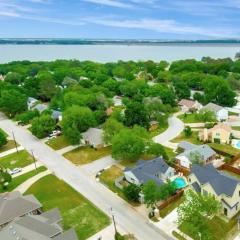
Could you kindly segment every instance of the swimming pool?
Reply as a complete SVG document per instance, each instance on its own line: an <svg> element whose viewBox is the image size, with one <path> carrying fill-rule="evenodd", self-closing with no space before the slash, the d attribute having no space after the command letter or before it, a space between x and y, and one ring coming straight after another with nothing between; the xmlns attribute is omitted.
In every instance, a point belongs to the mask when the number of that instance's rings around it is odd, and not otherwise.
<svg viewBox="0 0 240 240"><path fill-rule="evenodd" d="M183 178L179 177L175 178L177 179L173 179L175 180L173 181L175 184L177 188L178 189L179 189L183 188L187 186L186 182Z"/></svg>
<svg viewBox="0 0 240 240"><path fill-rule="evenodd" d="M232 146L238 149L240 149L240 140L238 139L233 139L232 142Z"/></svg>

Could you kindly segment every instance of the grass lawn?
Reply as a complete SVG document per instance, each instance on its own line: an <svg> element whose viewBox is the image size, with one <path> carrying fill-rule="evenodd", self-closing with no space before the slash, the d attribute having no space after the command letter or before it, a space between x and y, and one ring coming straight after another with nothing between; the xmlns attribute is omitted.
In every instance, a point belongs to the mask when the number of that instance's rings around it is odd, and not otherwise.
<svg viewBox="0 0 240 240"><path fill-rule="evenodd" d="M196 116L197 116L197 113L193 113L191 114L185 114L187 115L183 114L178 116L179 120L180 119L185 123L197 123L202 122L198 120Z"/></svg>
<svg viewBox="0 0 240 240"><path fill-rule="evenodd" d="M220 171L225 174L238 179L239 181L240 179L240 175L237 174L230 171L224 170Z"/></svg>
<svg viewBox="0 0 240 240"><path fill-rule="evenodd" d="M8 140L7 144L1 147L0 148L0 153L7 151L11 149L15 148L15 142L12 140Z"/></svg>
<svg viewBox="0 0 240 240"><path fill-rule="evenodd" d="M238 131L240 131L240 126L232 126L232 129Z"/></svg>
<svg viewBox="0 0 240 240"><path fill-rule="evenodd" d="M64 135L60 136L56 138L54 138L46 142L46 144L55 150L58 150L66 147L70 145L70 144Z"/></svg>
<svg viewBox="0 0 240 240"><path fill-rule="evenodd" d="M156 129L152 131L150 131L150 137L152 138L164 132L164 130L165 132L168 127L168 124L165 125L161 126L160 126Z"/></svg>
<svg viewBox="0 0 240 240"><path fill-rule="evenodd" d="M233 112L230 111L228 112L229 116L238 116L240 114Z"/></svg>
<svg viewBox="0 0 240 240"><path fill-rule="evenodd" d="M202 142L198 140L198 132L194 131L190 137L186 137L183 132L178 136L175 138L171 140L171 142L178 143L182 141L186 141L190 142L194 144L202 144Z"/></svg>
<svg viewBox="0 0 240 240"><path fill-rule="evenodd" d="M176 239L181 240L186 240L186 238L185 238L177 232L175 231L173 231L172 234Z"/></svg>
<svg viewBox="0 0 240 240"><path fill-rule="evenodd" d="M21 151L18 152L20 153L15 152L17 153L10 154L4 157L0 158L0 165L1 165L5 168L13 169L17 167L21 167L21 168L26 166L32 163L33 163L33 161L32 157L27 151L23 150Z"/></svg>
<svg viewBox="0 0 240 240"><path fill-rule="evenodd" d="M164 147L165 150L169 158L170 159L171 159L175 158L176 154L177 153L174 153L173 149L166 147Z"/></svg>
<svg viewBox="0 0 240 240"><path fill-rule="evenodd" d="M232 235L233 237L236 233L237 229L237 221L236 217L232 218L229 222L224 221L224 220L217 216L214 217L214 218L210 220L205 220L209 222L208 226L213 234L213 239L216 240L223 240L232 239ZM200 239L198 238L190 235L188 231L188 227L183 225L181 226L180 227L181 231L182 231L194 239Z"/></svg>
<svg viewBox="0 0 240 240"><path fill-rule="evenodd" d="M66 230L72 227L74 227L78 236L79 240L83 240L88 238L92 235L96 233L104 228L110 224L109 218L99 209L95 206L89 201L63 181L59 179L53 175L47 175L35 183L29 188L25 194L33 194L41 202L43 206L43 210L46 211L56 207L58 207L60 211L63 218L63 228Z"/></svg>
<svg viewBox="0 0 240 240"><path fill-rule="evenodd" d="M184 199L183 196L181 197L175 201L174 201L171 203L166 207L159 212L161 217L163 218L165 217L170 213L182 203Z"/></svg>
<svg viewBox="0 0 240 240"><path fill-rule="evenodd" d="M123 192L118 188L115 185L115 180L123 175L123 172L118 166L114 165L109 168L103 171L101 175L99 177L100 181L105 185L112 191L116 193L121 197L124 198Z"/></svg>
<svg viewBox="0 0 240 240"><path fill-rule="evenodd" d="M213 143L209 143L208 145L213 148L217 150L222 151L230 155L234 156L238 154L240 154L240 150L237 149L230 145L222 144Z"/></svg>
<svg viewBox="0 0 240 240"><path fill-rule="evenodd" d="M3 193L1 192L11 191L13 190L27 180L36 175L47 170L47 168L43 166L40 167L36 169L38 170L33 170L17 177L13 178L10 184L9 184L7 189L1 189L0 192Z"/></svg>
<svg viewBox="0 0 240 240"><path fill-rule="evenodd" d="M80 165L90 163L96 160L106 156L111 155L111 147L108 147L102 148L98 150L95 149L90 147L91 146L81 146L83 147L78 147L78 148L64 154L64 156L68 159L73 163L77 165Z"/></svg>

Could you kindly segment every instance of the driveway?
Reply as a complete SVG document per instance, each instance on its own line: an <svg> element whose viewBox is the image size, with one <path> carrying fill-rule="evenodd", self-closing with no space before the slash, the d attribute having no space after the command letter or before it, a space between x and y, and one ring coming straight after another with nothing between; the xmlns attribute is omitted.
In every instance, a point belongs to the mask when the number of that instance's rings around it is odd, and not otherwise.
<svg viewBox="0 0 240 240"><path fill-rule="evenodd" d="M184 129L184 123L174 115L168 119L168 122L169 126L167 130L159 135L153 138L154 143L155 142L171 148L174 149L176 148L176 145L173 145L170 141L179 135Z"/></svg>
<svg viewBox="0 0 240 240"><path fill-rule="evenodd" d="M100 183L96 182L94 178L90 178L84 169L75 167L72 163L30 134L27 130L16 125L10 120L5 118L5 116L1 114L0 119L0 126L5 132L9 134L13 131L17 142L23 146L28 151L33 151L36 158L44 163L48 167L50 171L54 172L58 177L66 182L76 190L82 194L110 217L111 217L110 208L113 208L116 221L119 226L126 232L133 233L139 240L174 239L168 236L163 230L157 231L152 227L146 224L148 220L135 211L131 206ZM173 122L177 122L177 125L182 125L173 118Z"/></svg>

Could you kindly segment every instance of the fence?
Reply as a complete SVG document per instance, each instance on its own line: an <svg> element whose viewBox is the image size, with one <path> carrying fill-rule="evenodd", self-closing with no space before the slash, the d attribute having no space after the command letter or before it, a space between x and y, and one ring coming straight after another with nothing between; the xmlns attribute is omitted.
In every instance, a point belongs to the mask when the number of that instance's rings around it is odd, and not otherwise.
<svg viewBox="0 0 240 240"><path fill-rule="evenodd" d="M174 164L174 168L175 168L177 172L182 172L184 175L185 176L187 177L190 173L190 170L181 166L177 164Z"/></svg>
<svg viewBox="0 0 240 240"><path fill-rule="evenodd" d="M173 196L172 196L163 202L162 202L158 205L157 206L159 210L161 210L165 208L171 203L175 201L181 197L183 195L184 191L185 190L181 190L179 191Z"/></svg>
<svg viewBox="0 0 240 240"><path fill-rule="evenodd" d="M224 164L217 169L219 170L226 170L237 174L240 175L240 169L234 167L228 164Z"/></svg>

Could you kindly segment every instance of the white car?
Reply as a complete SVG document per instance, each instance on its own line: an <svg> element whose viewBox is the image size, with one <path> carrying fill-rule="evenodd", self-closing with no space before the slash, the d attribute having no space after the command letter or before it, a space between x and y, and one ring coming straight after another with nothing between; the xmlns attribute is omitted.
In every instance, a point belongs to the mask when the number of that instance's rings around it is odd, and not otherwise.
<svg viewBox="0 0 240 240"><path fill-rule="evenodd" d="M14 168L13 170L9 170L9 174L13 175L21 172L23 170L20 168Z"/></svg>

